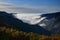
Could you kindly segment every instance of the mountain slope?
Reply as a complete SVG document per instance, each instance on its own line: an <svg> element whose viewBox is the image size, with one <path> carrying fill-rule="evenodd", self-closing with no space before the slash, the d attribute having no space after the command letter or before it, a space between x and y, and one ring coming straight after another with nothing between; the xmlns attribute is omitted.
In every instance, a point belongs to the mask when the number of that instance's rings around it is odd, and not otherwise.
<svg viewBox="0 0 60 40"><path fill-rule="evenodd" d="M47 17L45 19L38 23L41 24L45 24L47 26L41 26L44 28L50 31L55 34L57 33L60 34L60 12L56 12L56 13L45 14L41 15L42 17L40 18L45 17Z"/></svg>
<svg viewBox="0 0 60 40"><path fill-rule="evenodd" d="M5 12L0 12L0 25L10 26L10 27L23 31L27 32L31 32L41 34L50 35L52 33L47 30L37 25L32 25L25 23L18 19L14 17L12 17L14 16Z"/></svg>

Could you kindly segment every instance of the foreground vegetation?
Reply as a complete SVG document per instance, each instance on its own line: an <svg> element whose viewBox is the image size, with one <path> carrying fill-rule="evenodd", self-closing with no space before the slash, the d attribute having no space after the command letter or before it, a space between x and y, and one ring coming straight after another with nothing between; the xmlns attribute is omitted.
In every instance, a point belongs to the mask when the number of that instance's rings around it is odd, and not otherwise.
<svg viewBox="0 0 60 40"><path fill-rule="evenodd" d="M4 26L2 26L4 27L0 26L0 40L60 40L60 35L58 34L49 36L45 35L41 35L31 32L26 32L20 31L16 29L11 28Z"/></svg>

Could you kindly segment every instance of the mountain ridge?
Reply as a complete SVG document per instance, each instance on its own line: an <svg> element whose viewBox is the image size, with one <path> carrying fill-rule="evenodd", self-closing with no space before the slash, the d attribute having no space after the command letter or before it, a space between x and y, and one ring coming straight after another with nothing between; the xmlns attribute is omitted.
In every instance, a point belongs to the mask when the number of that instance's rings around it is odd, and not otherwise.
<svg viewBox="0 0 60 40"><path fill-rule="evenodd" d="M12 15L5 12L0 12L0 25L3 24L4 25L8 25L12 27L13 28L27 32L31 32L40 34L49 35L52 33L47 30L37 25L32 25L25 23L18 19L12 16Z"/></svg>

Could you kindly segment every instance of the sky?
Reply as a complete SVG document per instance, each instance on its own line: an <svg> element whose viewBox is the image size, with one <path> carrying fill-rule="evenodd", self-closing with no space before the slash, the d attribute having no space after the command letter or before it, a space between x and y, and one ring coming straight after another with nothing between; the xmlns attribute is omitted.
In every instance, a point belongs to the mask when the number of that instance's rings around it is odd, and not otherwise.
<svg viewBox="0 0 60 40"><path fill-rule="evenodd" d="M60 12L60 0L0 0L0 11L3 11L15 13L45 13L56 12Z"/></svg>

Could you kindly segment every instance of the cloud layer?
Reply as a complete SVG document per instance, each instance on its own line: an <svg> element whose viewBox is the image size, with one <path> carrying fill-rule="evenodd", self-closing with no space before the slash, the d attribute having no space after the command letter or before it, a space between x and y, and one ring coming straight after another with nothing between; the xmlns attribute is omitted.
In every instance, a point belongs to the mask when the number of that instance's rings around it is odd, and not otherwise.
<svg viewBox="0 0 60 40"><path fill-rule="evenodd" d="M36 24L40 22L41 20L37 18L40 18L40 14L14 14L16 18L20 19L21 20L26 23L32 24Z"/></svg>
<svg viewBox="0 0 60 40"><path fill-rule="evenodd" d="M4 11L16 13L45 13L54 12L58 12L56 11L60 12L60 7L58 6L38 6L26 5L18 5L20 6L14 5L13 7L12 3L2 2L0 2L0 11Z"/></svg>

